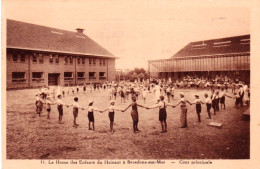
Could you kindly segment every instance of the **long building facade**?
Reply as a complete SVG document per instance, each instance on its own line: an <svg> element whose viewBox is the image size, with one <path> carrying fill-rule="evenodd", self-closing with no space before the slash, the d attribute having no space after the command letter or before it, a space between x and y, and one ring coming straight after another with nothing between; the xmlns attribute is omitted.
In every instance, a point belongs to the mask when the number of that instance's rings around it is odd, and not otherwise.
<svg viewBox="0 0 260 169"><path fill-rule="evenodd" d="M148 69L150 76L154 78L166 79L171 79L175 81L180 79L187 75L192 76L212 78L222 75L223 76L227 76L234 79L238 79L246 83L250 83L250 35L244 35L240 36L217 39L194 42L191 42L178 52L169 59L153 60L148 61Z"/></svg>
<svg viewBox="0 0 260 169"><path fill-rule="evenodd" d="M108 81L115 81L115 57L109 52L91 39L83 33L83 29L78 29L74 32L57 29L33 24L12 20L7 20L7 47L6 51L7 69L7 89L16 88L25 88L45 86L58 85L64 86L69 85L81 85L87 83L102 83Z"/></svg>

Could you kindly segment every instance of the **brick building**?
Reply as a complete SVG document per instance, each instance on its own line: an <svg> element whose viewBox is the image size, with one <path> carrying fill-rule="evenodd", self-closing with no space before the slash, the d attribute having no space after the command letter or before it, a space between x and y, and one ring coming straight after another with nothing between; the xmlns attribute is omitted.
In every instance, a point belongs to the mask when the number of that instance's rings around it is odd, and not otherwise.
<svg viewBox="0 0 260 169"><path fill-rule="evenodd" d="M244 35L240 36L230 37L225 38L208 40L202 41L192 42L188 44L169 59L153 60L148 61L148 70L150 73L151 77L157 78L166 79L166 80L170 78L174 81L183 77L187 75L191 76L206 77L213 78L218 75L227 76L234 79L238 79L245 82L250 83L250 35Z"/></svg>
<svg viewBox="0 0 260 169"><path fill-rule="evenodd" d="M72 85L88 83L100 83L108 81L115 81L115 57L109 52L91 39L83 33L84 30L79 28L74 32L47 27L23 22L12 20L7 20L7 88L22 88L52 85Z"/></svg>

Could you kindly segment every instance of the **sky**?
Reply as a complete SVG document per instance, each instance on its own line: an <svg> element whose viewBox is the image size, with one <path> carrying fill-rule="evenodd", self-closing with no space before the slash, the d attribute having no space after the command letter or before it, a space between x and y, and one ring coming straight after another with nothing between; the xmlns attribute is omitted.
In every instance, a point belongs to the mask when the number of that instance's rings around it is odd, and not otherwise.
<svg viewBox="0 0 260 169"><path fill-rule="evenodd" d="M250 1L246 0L94 0L47 0L43 1L35 0L6 0L2 1L3 9L6 18L47 26L71 31L75 31L76 27L85 29L84 33L98 43L117 57L116 64L116 69L132 69L136 67L147 69L148 65L147 60L164 59L169 58L190 42L210 39L227 37L239 35L250 34Z"/></svg>

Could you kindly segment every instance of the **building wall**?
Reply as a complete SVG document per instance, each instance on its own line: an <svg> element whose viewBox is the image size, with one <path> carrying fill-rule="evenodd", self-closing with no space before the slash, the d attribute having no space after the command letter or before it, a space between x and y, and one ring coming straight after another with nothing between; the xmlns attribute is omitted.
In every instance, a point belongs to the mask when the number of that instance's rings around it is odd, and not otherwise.
<svg viewBox="0 0 260 169"><path fill-rule="evenodd" d="M115 81L116 74L115 67L115 59L108 59L107 61L108 65L107 63L108 66L107 69L108 75L107 73L108 81Z"/></svg>
<svg viewBox="0 0 260 169"><path fill-rule="evenodd" d="M250 53L242 53L240 54L216 55L210 56L192 57L168 59L153 61L149 61L149 71L151 75L156 76L156 78L169 79L170 76L174 80L180 79L187 75L194 76L214 77L217 75L226 75L231 78L234 79L238 78L242 81L249 83L250 81Z"/></svg>
<svg viewBox="0 0 260 169"><path fill-rule="evenodd" d="M28 81L29 75L29 69L28 65L29 65L28 61L28 57L26 54L25 62L23 63L19 61L19 57L20 57L18 54L18 60L17 62L13 62L12 59L12 55L9 53L7 53L7 69L6 73L7 79L7 88L21 88L28 87L29 85ZM26 80L25 82L12 82L12 72L25 72Z"/></svg>
<svg viewBox="0 0 260 169"><path fill-rule="evenodd" d="M243 53L239 54L219 55L206 56L192 57L188 57L169 59L159 60L155 61L151 61L149 62L150 66L150 72L186 72L191 71L189 72L196 71L228 71L245 70L249 70L250 68L250 54L248 53Z"/></svg>
<svg viewBox="0 0 260 169"><path fill-rule="evenodd" d="M58 83L60 85L73 85L77 84L81 85L85 83L99 83L106 82L107 80L111 81L115 79L115 59L100 58L105 60L105 64L100 64L100 61L98 57L92 56L85 57L85 64L83 64L81 59L79 64L77 58L80 56L73 56L73 62L71 65L68 59L68 63L65 63L65 55L59 55L59 63L56 63L56 54L51 54L54 56L53 63L50 63L50 59L51 53L45 53L28 51L7 50L7 88L22 88L31 87L48 86L48 74L52 73L59 74ZM26 72L26 82L13 82L12 77L12 72ZM33 72L43 72L42 79L32 79ZM73 72L73 79L69 80L64 80L64 72ZM40 56L37 57L37 61L35 64L33 61L33 55L41 53L43 56L43 62L40 63L39 60ZM13 52L18 54L18 61L13 63L12 57ZM25 55L25 62L20 62L20 55L22 51ZM90 64L89 60L92 58L96 58L96 64ZM78 78L78 72L84 72L84 78ZM95 72L95 78L89 78L89 72ZM102 77L99 76L99 72L104 72L104 76Z"/></svg>

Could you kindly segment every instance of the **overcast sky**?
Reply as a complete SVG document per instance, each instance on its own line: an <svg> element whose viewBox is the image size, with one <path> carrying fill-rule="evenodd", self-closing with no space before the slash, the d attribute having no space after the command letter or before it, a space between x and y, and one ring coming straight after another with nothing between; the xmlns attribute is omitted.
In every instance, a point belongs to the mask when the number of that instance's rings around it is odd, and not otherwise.
<svg viewBox="0 0 260 169"><path fill-rule="evenodd" d="M249 1L245 0L147 0L97 0L93 1L81 0L47 0L43 1L33 0L7 0L1 5L5 5L6 18L37 24L72 31L79 27L85 29L84 33L119 58L116 62L116 68L121 69L139 67L148 68L147 60L169 58L188 43L194 41L248 34L250 33L250 6Z"/></svg>

